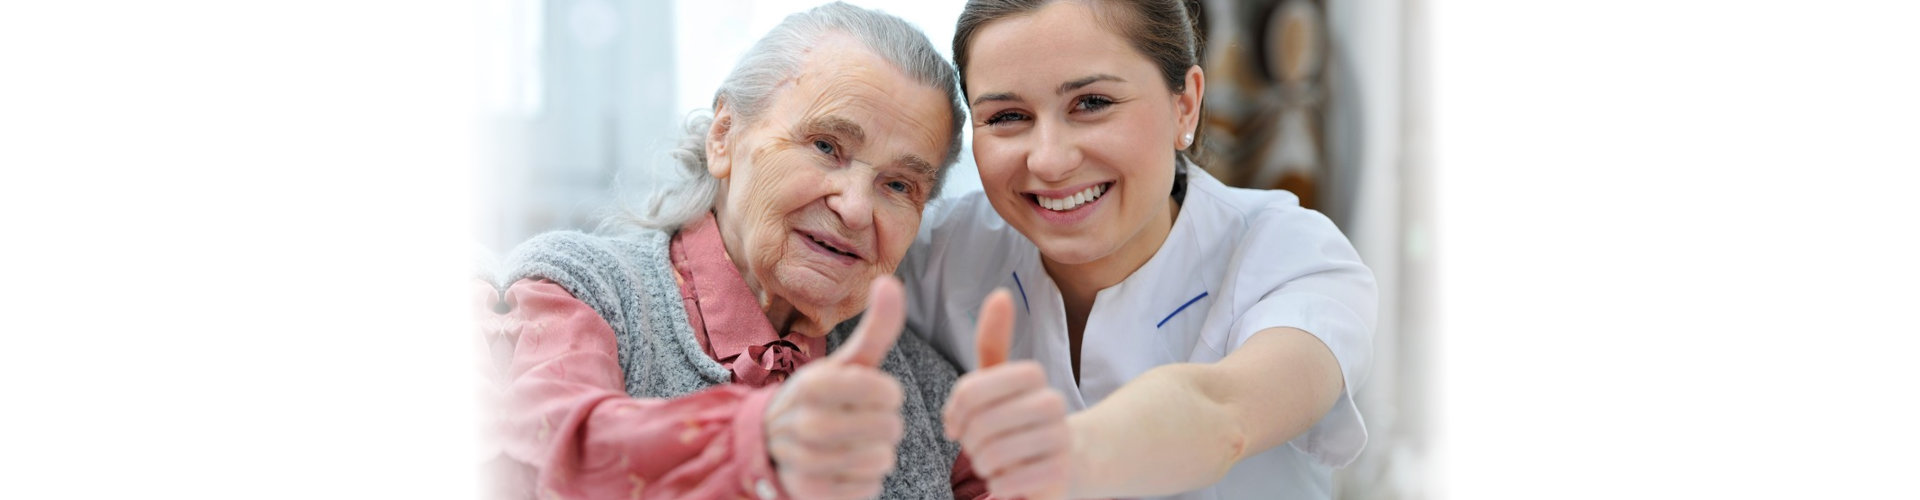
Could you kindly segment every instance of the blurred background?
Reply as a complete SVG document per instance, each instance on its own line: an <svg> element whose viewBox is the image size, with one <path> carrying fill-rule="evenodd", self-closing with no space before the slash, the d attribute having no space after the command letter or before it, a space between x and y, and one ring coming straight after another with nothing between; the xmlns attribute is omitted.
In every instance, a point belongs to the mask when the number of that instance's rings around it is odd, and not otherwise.
<svg viewBox="0 0 1920 500"><path fill-rule="evenodd" d="M1420 166L1409 158L1410 141L1420 133L1407 118L1417 96L1407 86L1410 16L1419 2L1403 0L1204 0L1200 14L1208 79L1205 164L1231 185L1288 189L1341 226L1377 275L1382 304L1373 371L1356 397L1369 425L1370 443L1358 462L1338 473L1341 498L1407 498L1420 489L1421 463L1428 458L1424 345L1431 337L1418 304L1429 222L1421 218ZM538 232L564 228L591 229L614 207L616 193L652 183L670 161L665 154L691 110L710 108L713 90L748 46L787 15L820 4L814 0L485 0L485 27L500 35L486 38L485 117L490 153L477 208L481 238L496 255ZM963 1L866 0L849 2L895 14L919 26L949 59L953 28ZM956 196L981 188L967 147L942 196Z"/></svg>

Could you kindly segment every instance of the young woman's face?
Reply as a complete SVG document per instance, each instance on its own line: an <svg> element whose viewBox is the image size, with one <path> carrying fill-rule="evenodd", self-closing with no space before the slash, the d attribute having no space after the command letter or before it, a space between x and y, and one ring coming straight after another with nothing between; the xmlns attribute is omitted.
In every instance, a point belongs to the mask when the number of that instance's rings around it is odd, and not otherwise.
<svg viewBox="0 0 1920 500"><path fill-rule="evenodd" d="M1094 263L1119 255L1138 255L1136 266L1156 251L1171 226L1171 192L1176 152L1197 118L1198 82L1177 95L1167 86L1153 62L1103 25L1085 2L1059 1L1030 14L991 22L975 32L965 73L974 134L972 146L986 196L1003 218L1034 242L1049 261L1073 265ZM1190 82L1199 77L1196 69L1188 71Z"/></svg>

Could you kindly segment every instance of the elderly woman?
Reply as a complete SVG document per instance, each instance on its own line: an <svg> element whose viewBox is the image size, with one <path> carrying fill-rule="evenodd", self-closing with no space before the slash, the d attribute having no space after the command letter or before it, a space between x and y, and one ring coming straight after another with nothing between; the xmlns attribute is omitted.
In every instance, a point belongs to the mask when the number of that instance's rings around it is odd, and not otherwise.
<svg viewBox="0 0 1920 500"><path fill-rule="evenodd" d="M946 497L958 446L942 438L938 412L955 377L954 368L915 336L897 337L905 319L900 284L890 276L918 231L922 210L957 157L962 113L953 71L918 30L889 15L835 3L790 16L745 55L718 90L711 116L692 119L679 157L689 180L655 193L622 234L549 233L526 242L510 255L492 330L504 360L497 474L522 477L517 494L551 498L770 498ZM837 327L869 304L873 307L857 328Z"/></svg>

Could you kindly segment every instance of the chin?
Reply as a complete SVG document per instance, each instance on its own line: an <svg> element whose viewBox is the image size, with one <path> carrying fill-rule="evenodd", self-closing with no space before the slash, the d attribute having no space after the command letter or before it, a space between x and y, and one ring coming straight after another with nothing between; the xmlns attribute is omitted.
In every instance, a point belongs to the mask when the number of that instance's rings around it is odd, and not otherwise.
<svg viewBox="0 0 1920 500"><path fill-rule="evenodd" d="M864 282L855 283L851 282L845 283L836 282L810 270L799 269L780 273L781 294L795 309L799 314L821 326L821 333L865 308L866 299L864 291L868 285Z"/></svg>
<svg viewBox="0 0 1920 500"><path fill-rule="evenodd" d="M1116 249L1117 245L1106 244L1091 237L1083 235L1068 237L1056 237L1035 243L1045 259L1061 264L1078 265L1094 262L1111 255Z"/></svg>

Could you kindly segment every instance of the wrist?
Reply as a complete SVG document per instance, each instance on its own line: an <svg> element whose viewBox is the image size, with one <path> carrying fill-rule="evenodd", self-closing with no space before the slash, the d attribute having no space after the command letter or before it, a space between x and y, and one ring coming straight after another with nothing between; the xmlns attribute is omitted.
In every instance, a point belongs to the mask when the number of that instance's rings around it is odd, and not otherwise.
<svg viewBox="0 0 1920 500"><path fill-rule="evenodd" d="M769 386L752 390L742 401L741 408L735 418L736 440L734 453L742 465L743 480L741 484L747 486L749 495L761 498L785 498L785 485L781 483L777 462L771 454L770 441L773 435L769 426L773 420L773 410L781 386Z"/></svg>

